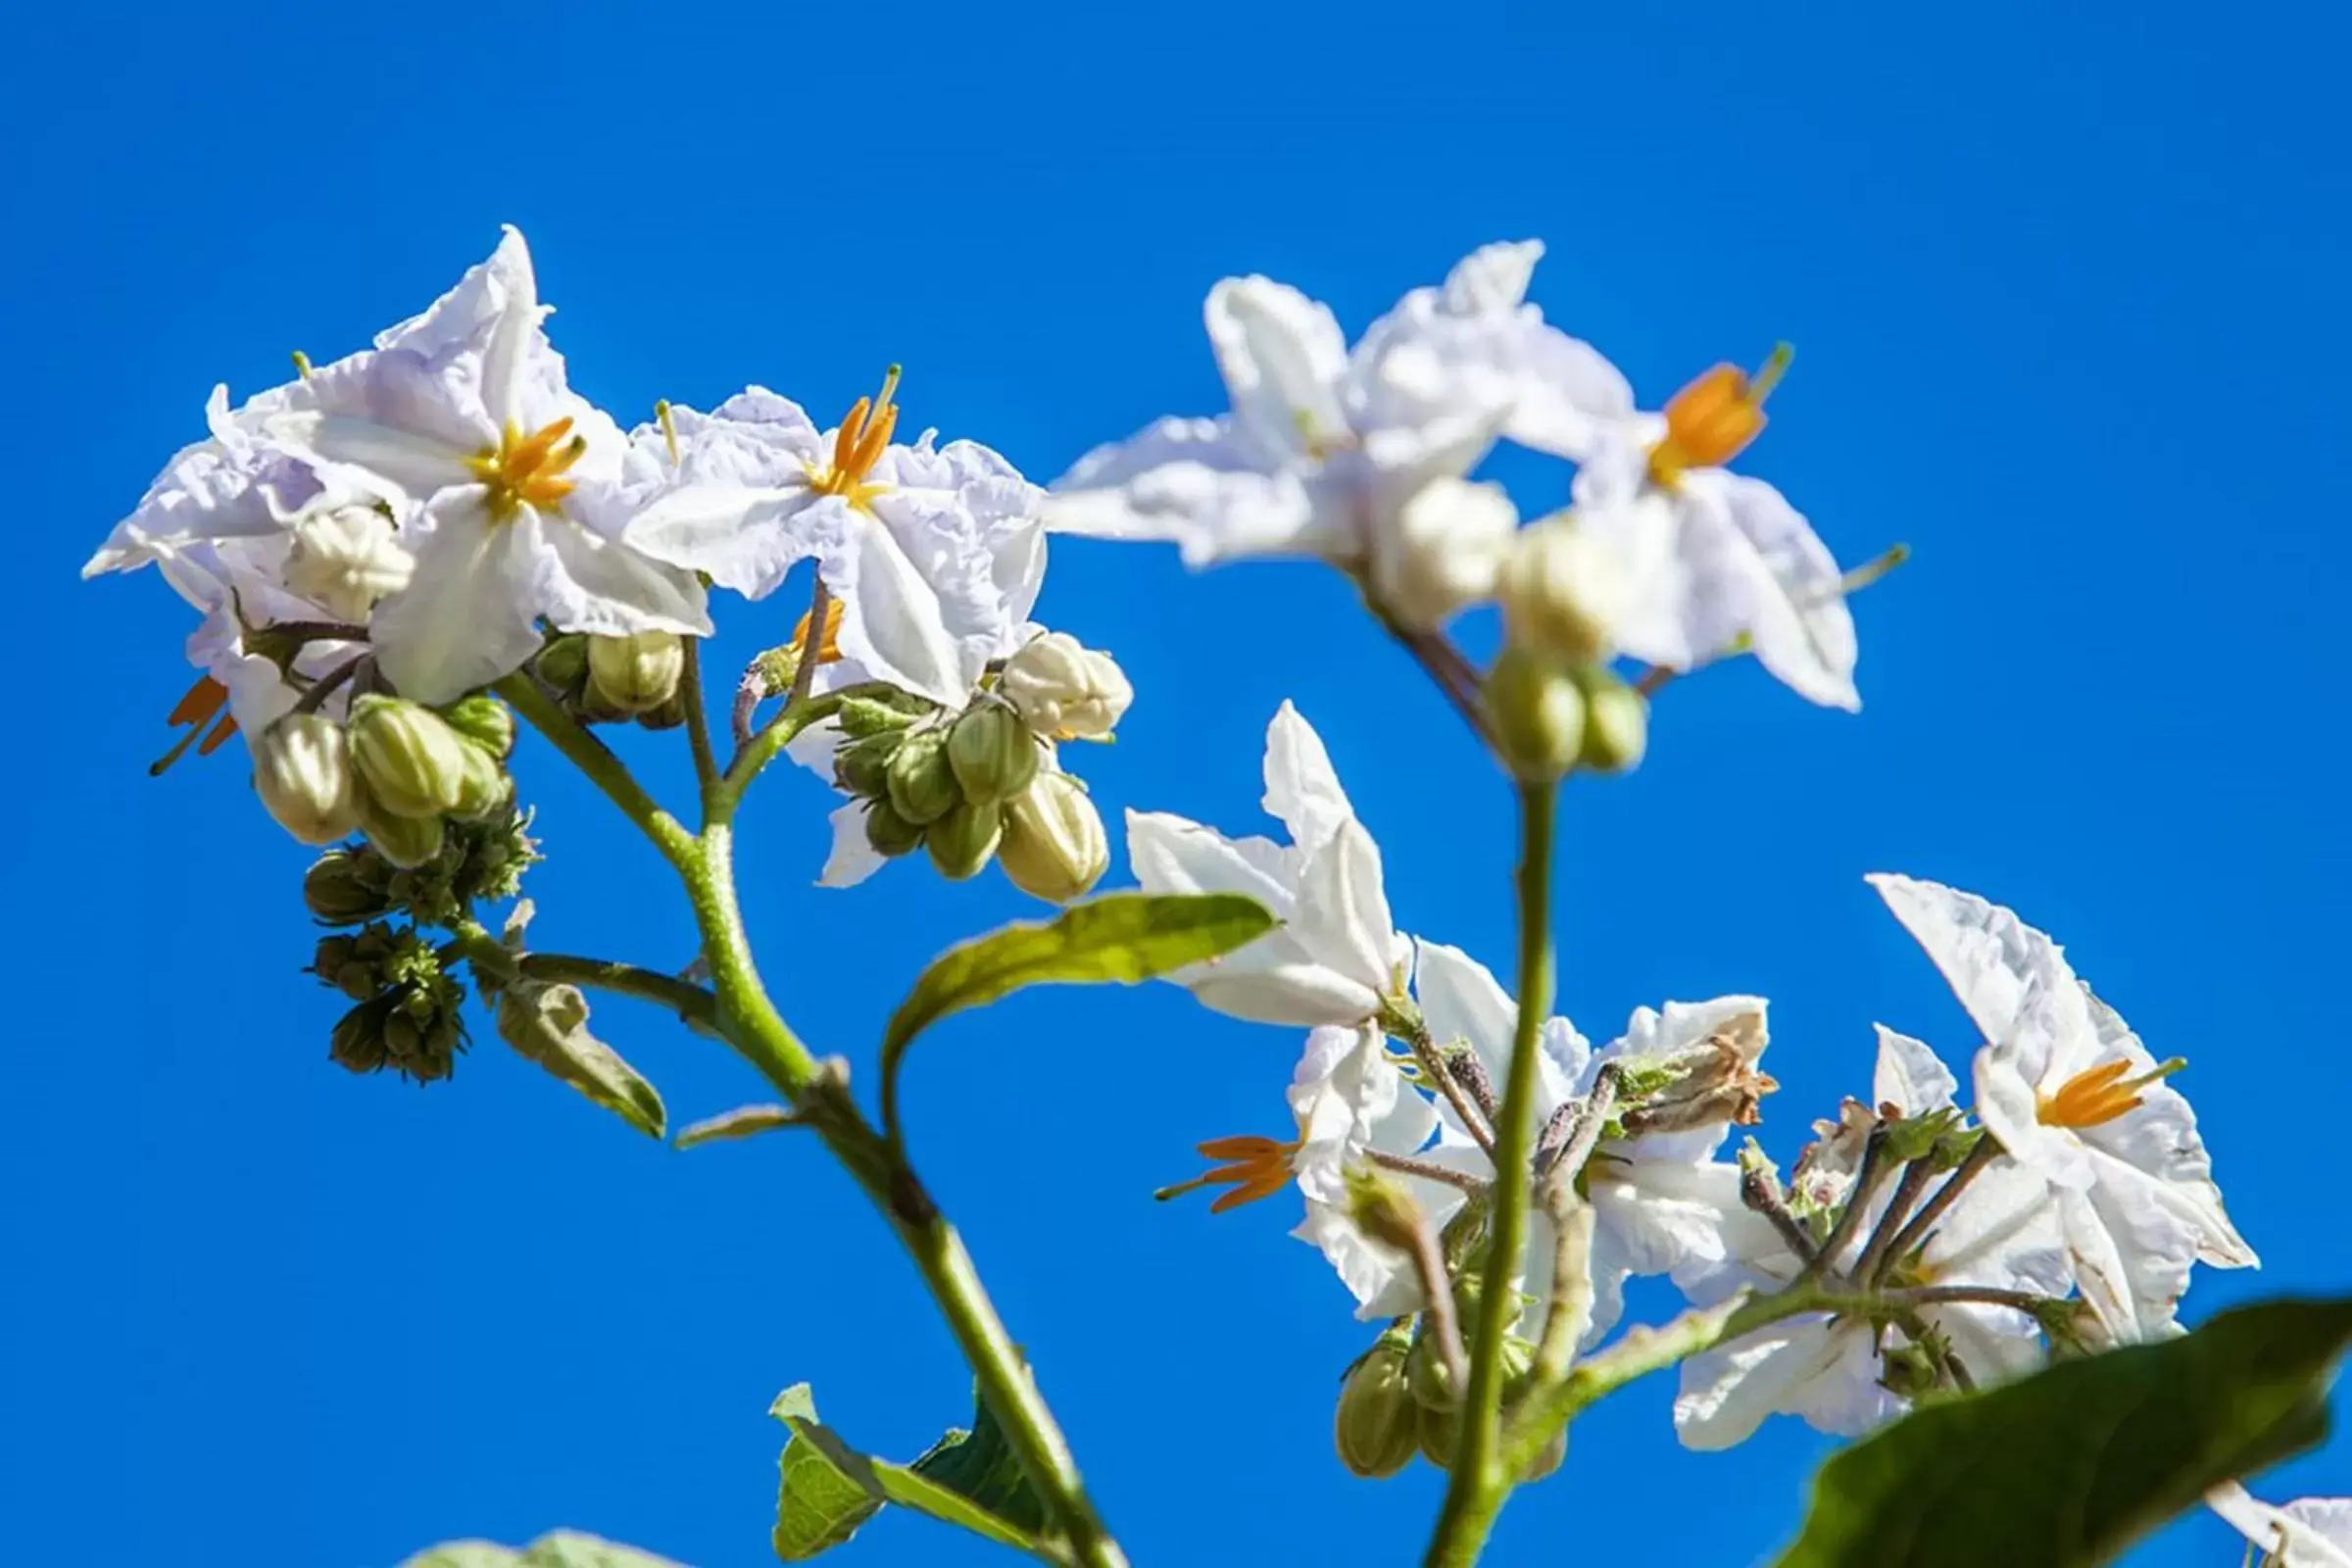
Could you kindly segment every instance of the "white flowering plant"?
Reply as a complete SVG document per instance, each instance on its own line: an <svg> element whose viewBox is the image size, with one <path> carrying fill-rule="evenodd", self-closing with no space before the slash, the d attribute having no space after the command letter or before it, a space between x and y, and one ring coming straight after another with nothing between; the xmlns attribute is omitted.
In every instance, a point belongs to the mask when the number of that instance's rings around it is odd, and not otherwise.
<svg viewBox="0 0 2352 1568"><path fill-rule="evenodd" d="M1156 1196L1216 1190L1210 1211L1285 1197L1367 1327L1333 1418L1339 1461L1373 1480L1424 1461L1447 1477L1424 1563L1473 1563L1512 1491L1560 1471L1577 1415L1652 1372L1674 1373L1673 1429L1695 1451L1736 1446L1780 1414L1853 1443L1827 1465L1785 1565L2095 1564L2203 1497L2272 1565L2352 1565L2352 1500L2256 1501L2240 1481L2324 1435L2326 1384L2352 1332L2352 1299L2271 1300L2186 1327L2181 1304L2197 1268L2253 1268L2178 1076L2021 916L1976 894L1899 874L1868 880L1955 993L1979 1039L1938 1047L1880 1025L1868 1095L1830 1108L1786 1165L1765 1151L1770 1007L1761 995L1665 1000L1593 1036L1552 1011L1552 826L1563 789L1616 789L1645 754L1650 704L1673 679L1748 653L1803 700L1858 708L1850 598L1903 559L1898 548L1849 571L1773 486L1733 470L1790 357L1710 369L1649 413L1621 372L1527 301L1540 244L1487 246L1348 343L1329 309L1264 276L1217 283L1205 318L1231 410L1157 422L1041 487L975 441L901 440L898 369L831 428L756 385L706 413L663 405L630 430L570 390L518 232L448 292L364 348L232 407L224 389L85 574L153 567L200 612L171 762L243 735L261 806L317 858L302 888L322 936L311 970L352 1003L330 1035L341 1067L438 1082L468 1044L468 983L506 1044L633 1128L683 1147L804 1127L848 1170L903 1243L975 1373L976 1419L905 1466L860 1455L821 1423L805 1385L774 1401L788 1436L771 1544L788 1561L838 1546L883 1505L913 1509L1054 1563L1108 1568L1127 1560L967 1251L914 1168L897 1096L908 1045L937 1020L1037 984L1163 980L1220 1013L1305 1034L1279 1131L1206 1138L1206 1171ZM1173 542L1194 568L1277 554L1329 562L1459 713L1519 808L1515 992L1470 953L1399 929L1376 843L1307 718L1286 702L1266 730L1263 805L1282 836L1232 836L1165 809L1125 813L1130 891L1098 892L1114 857L1082 759L1125 720L1136 693L1110 654L1036 619L1051 534ZM818 772L841 796L807 863L822 889L847 889L900 858L959 881L993 866L1055 912L955 947L918 975L880 1044L871 1098L790 1029L762 985L732 883L736 815L779 756ZM601 790L677 873L702 948L680 973L535 947L521 886L537 852L512 760L522 726ZM753 1065L779 1097L672 1130L661 1093L588 1026L591 992L651 999ZM787 588L805 609L715 705L701 663L716 590L756 603ZM1562 464L1566 508L1526 521L1504 488L1473 476L1501 442ZM644 1553L561 1533L523 1551L459 1543L416 1565L659 1563ZM681 734L698 786L687 805L657 801L623 757ZM1477 606L1499 610L1501 652L1474 662L1448 624ZM1687 1303L1664 1321L1629 1323L1628 1281L1661 1279Z"/></svg>

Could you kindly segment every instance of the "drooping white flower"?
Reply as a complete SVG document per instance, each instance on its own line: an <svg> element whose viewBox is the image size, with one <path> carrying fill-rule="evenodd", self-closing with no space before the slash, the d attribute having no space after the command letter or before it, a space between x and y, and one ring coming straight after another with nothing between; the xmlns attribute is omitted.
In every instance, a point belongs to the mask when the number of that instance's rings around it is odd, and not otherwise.
<svg viewBox="0 0 2352 1568"><path fill-rule="evenodd" d="M1269 907L1284 924L1237 952L1167 976L1213 1009L1255 1021L1306 1025L1356 1025L1376 1015L1404 983L1410 943L1393 928L1377 845L1356 818L1319 737L1287 701L1268 727L1263 807L1290 830L1289 846L1258 837L1233 839L1186 818L1164 813L1127 812L1129 858L1142 889L1155 893L1236 892L1250 895Z"/></svg>
<svg viewBox="0 0 2352 1568"><path fill-rule="evenodd" d="M1826 1434L1856 1437L1907 1408L1907 1398L1886 1386L1888 1354L1909 1350L1915 1344L1901 1327L1816 1312L1792 1316L1690 1358L1683 1365L1674 1415L1679 1438L1693 1449L1720 1449L1743 1441L1774 1413L1795 1414ZM1938 1220L1906 1276L1909 1284L1974 1287L2062 1298L2072 1283L2050 1187L2039 1175L2005 1157L1979 1173ZM1917 1316L1980 1387L2020 1376L2039 1365L2044 1351L2034 1318L2015 1308L1973 1301L1920 1306ZM1918 1041L1882 1030L1873 1098L1901 1117L1919 1117L1950 1108L1955 1080ZM1691 1291L1701 1302L1716 1301L1741 1283L1776 1288L1795 1279L1802 1262L1769 1227L1751 1217L1726 1231L1737 1240L1740 1268L1716 1274ZM1850 1180L1862 1140L1825 1123L1823 1139L1799 1160L1800 1181L1819 1175ZM1882 1184L1853 1234L1868 1237L1883 1218L1892 1193Z"/></svg>
<svg viewBox="0 0 2352 1568"><path fill-rule="evenodd" d="M1631 413L1631 389L1600 355L1546 324L1523 297L1540 245L1490 245L1458 264L1443 288L1416 290L1369 331L1351 356L1333 313L1297 290L1259 275L1221 280L1204 307L1208 334L1231 398L1231 413L1215 418L1164 418L1128 440L1086 455L1054 487L1047 517L1055 531L1176 542L1189 565L1260 555L1318 555L1351 570L1365 570L1407 504L1434 480L1463 477L1502 434L1555 452L1583 446L1594 424Z"/></svg>
<svg viewBox="0 0 2352 1568"><path fill-rule="evenodd" d="M132 570L199 544L235 538L264 538L283 532L304 509L319 501L338 506L353 498L328 495L309 466L292 457L260 444L255 437L264 419L287 410L300 396L300 382L269 390L232 412L224 385L215 388L205 408L209 436L178 451L151 484L135 510L116 525L105 543L81 568L84 579L105 572Z"/></svg>
<svg viewBox="0 0 2352 1568"><path fill-rule="evenodd" d="M1730 1263L1729 1237L1742 1216L1737 1166L1712 1158L1728 1129L1728 1121L1716 1118L1674 1131L1602 1141L1586 1169L1584 1192L1595 1214L1590 1264L1593 1303L1585 1343L1601 1340L1622 1315L1624 1282L1635 1275L1710 1276ZM1755 997L1728 997L1701 1004L1669 1003L1663 1012L1638 1008L1624 1035L1596 1054L1565 1017L1546 1019L1541 1032L1536 1124L1546 1127L1561 1107L1589 1094L1603 1063L1616 1062L1623 1069L1683 1058L1722 1035L1738 1035L1745 1066L1764 1049L1766 1003ZM1415 991L1425 1023L1439 1048L1466 1042L1498 1089L1507 1075L1516 1022L1516 1004L1487 968L1456 949L1423 941L1416 950ZM1552 1284L1556 1243L1549 1217L1539 1204L1532 1212L1522 1291L1529 1297L1520 1331L1539 1331ZM1440 1104L1441 1131L1431 1157L1488 1182L1494 1174L1481 1145L1446 1104ZM1440 1200L1432 1221L1442 1224L1464 1200L1459 1191Z"/></svg>
<svg viewBox="0 0 2352 1568"><path fill-rule="evenodd" d="M2165 1079L2180 1062L2158 1063L2121 1018L2074 975L2056 943L2001 906L1940 884L1882 873L1868 879L1946 978L1986 1043L1975 1061L1977 1113L2009 1154L2057 1188L2066 1243L2087 1303L2104 1337L2127 1343L2170 1333L2194 1260L2224 1267L2255 1266L2258 1260L2228 1217L2193 1112Z"/></svg>
<svg viewBox="0 0 2352 1568"><path fill-rule="evenodd" d="M1669 668L1685 671L1744 647L1773 674L1813 703L1852 710L1861 705L1853 680L1858 646L1837 561L1804 518L1772 485L1724 467L1765 423L1761 404L1787 362L1779 356L1753 380L1730 366L1718 366L1671 399L1663 416L1639 415L1605 425L1581 461L1574 491L1579 527L1617 553L1629 588L1614 604L1610 638L1621 651Z"/></svg>
<svg viewBox="0 0 2352 1568"><path fill-rule="evenodd" d="M377 605L370 619L371 645L380 669L405 696L426 703L446 702L515 669L540 647L542 618L563 630L613 636L653 630L702 636L710 631L701 586L691 574L651 561L620 541L620 528L671 481L626 468L627 442L611 418L568 390L561 357L548 345L529 254L520 234L511 227L495 253L425 312L376 336L375 347L313 370L282 410L260 420L260 439L309 466L325 480L378 497L403 517L402 541L415 561L410 582Z"/></svg>
<svg viewBox="0 0 2352 1568"><path fill-rule="evenodd" d="M2256 1500L2240 1486L2232 1482L2208 1493L2208 1505L2246 1537L2261 1555L2257 1568L2352 1568L2352 1498L2302 1498L2278 1507Z"/></svg>
<svg viewBox="0 0 2352 1568"><path fill-rule="evenodd" d="M628 528L627 540L657 560L708 573L717 584L757 600L773 591L800 561L812 559L831 595L846 608L835 629L840 653L868 679L882 679L950 707L961 707L988 663L1016 650L1042 581L1046 552L1039 492L994 450L961 439L937 448L929 431L912 447L891 443L898 416L895 369L876 400L861 399L836 430L821 433L799 406L762 388L748 389L707 416L675 410L682 471L698 485L649 507Z"/></svg>

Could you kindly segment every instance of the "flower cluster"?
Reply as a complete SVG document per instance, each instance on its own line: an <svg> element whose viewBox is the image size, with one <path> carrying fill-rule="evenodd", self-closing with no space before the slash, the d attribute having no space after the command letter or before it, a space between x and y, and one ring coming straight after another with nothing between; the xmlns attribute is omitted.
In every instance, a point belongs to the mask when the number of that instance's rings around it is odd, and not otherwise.
<svg viewBox="0 0 2352 1568"><path fill-rule="evenodd" d="M1826 1432L1857 1436L1930 1392L2009 1380L2063 1352L2170 1336L2193 1263L2246 1267L2257 1259L2227 1218L2191 1110L2135 1034L2068 968L2057 945L2002 907L1936 883L1880 875L1871 882L1949 981L1986 1042L1974 1057L1975 1116L1957 1105L1958 1080L1926 1044L1882 1027L1871 1095L1820 1123L1786 1180L1754 1145L1721 1158L1730 1129L1754 1125L1776 1082L1759 1065L1769 1040L1765 1000L1738 996L1638 1008L1619 1037L1596 1051L1565 1017L1542 1024L1532 1181L1540 1195L1520 1293L1519 1336L1532 1340L1552 1310L1582 1313L1579 1342L1596 1346L1618 1324L1628 1278L1665 1275L1700 1306L1740 1294L1801 1293L1802 1308L1686 1361L1674 1420L1686 1445L1710 1449L1741 1441L1772 1413L1795 1413ZM1367 1320L1396 1320L1400 1353L1420 1358L1431 1342L1429 1271L1364 1211L1362 1177L1394 1179L1447 1265L1446 1290L1494 1290L1469 1272L1494 1189L1497 1091L1511 1054L1516 1004L1488 970L1458 949L1395 933L1378 857L1311 727L1286 705L1268 731L1265 804L1294 840L1231 839L1183 818L1131 813L1129 855L1146 889L1250 892L1285 916L1282 929L1223 959L1172 977L1212 1009L1312 1029L1289 1094L1295 1136L1217 1138L1200 1146L1216 1168L1162 1195L1223 1185L1220 1209L1297 1185L1305 1214L1296 1233L1327 1256ZM1385 1376L1378 1354L1358 1366L1342 1419L1371 1420L1364 1383ZM1590 1236L1564 1250L1555 1225L1577 1206L1590 1210Z"/></svg>

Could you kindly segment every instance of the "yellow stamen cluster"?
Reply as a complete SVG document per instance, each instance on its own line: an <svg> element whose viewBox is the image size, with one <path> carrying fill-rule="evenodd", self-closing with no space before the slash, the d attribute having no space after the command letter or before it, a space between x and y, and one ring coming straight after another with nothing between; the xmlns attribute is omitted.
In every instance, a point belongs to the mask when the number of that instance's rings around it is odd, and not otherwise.
<svg viewBox="0 0 2352 1568"><path fill-rule="evenodd" d="M900 367L890 367L877 398L859 398L836 432L831 464L807 466L810 487L819 493L836 496L861 511L889 487L867 478L890 445L900 412L893 399L900 376Z"/></svg>
<svg viewBox="0 0 2352 1568"><path fill-rule="evenodd" d="M1196 1147L1203 1158L1224 1162L1193 1179L1156 1191L1153 1198L1163 1200L1208 1186L1226 1186L1232 1189L1211 1201L1210 1213L1220 1213L1278 1193L1291 1179L1291 1162L1300 1146L1297 1140L1283 1141L1257 1136L1237 1136L1210 1140Z"/></svg>
<svg viewBox="0 0 2352 1568"><path fill-rule="evenodd" d="M1719 365L1698 376L1670 399L1666 408L1667 433L1649 453L1648 467L1652 482L1671 490L1689 468L1719 466L1731 461L1757 437L1767 421L1762 406L1793 359L1793 350L1781 344L1752 378L1733 365Z"/></svg>
<svg viewBox="0 0 2352 1568"><path fill-rule="evenodd" d="M199 756L210 756L238 731L234 717L222 712L229 695L227 687L208 676L200 677L168 714L168 724L189 726L186 734L163 757L150 766L151 775L163 773L194 745Z"/></svg>
<svg viewBox="0 0 2352 1568"><path fill-rule="evenodd" d="M564 476L587 452L586 436L572 434L573 420L566 416L526 436L513 420L506 425L500 445L468 460L468 466L489 491L487 506L493 517L504 520L525 506L553 508L575 489L575 482Z"/></svg>
<svg viewBox="0 0 2352 1568"><path fill-rule="evenodd" d="M838 599L828 598L825 611L824 629L818 644L817 661L820 664L837 662L842 656L838 641L844 614L844 603ZM788 652L796 663L805 654L809 641L810 616L805 612L799 619L788 645Z"/></svg>
<svg viewBox="0 0 2352 1568"><path fill-rule="evenodd" d="M2139 1091L2186 1066L2182 1058L2175 1057L2135 1077L2127 1077L2131 1067L2129 1059L2119 1058L2074 1075L2053 1094L2037 1095L2037 1118L2042 1124L2080 1130L2108 1123L2137 1108L2144 1101Z"/></svg>

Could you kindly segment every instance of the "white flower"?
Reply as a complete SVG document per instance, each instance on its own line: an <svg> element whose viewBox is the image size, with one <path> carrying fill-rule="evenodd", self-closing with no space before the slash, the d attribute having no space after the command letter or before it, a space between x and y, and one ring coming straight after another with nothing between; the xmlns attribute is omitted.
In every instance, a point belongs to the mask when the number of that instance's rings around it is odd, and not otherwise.
<svg viewBox="0 0 2352 1568"><path fill-rule="evenodd" d="M1897 1326L1876 1326L1861 1317L1809 1313L1788 1318L1685 1361L1674 1415L1679 1438L1693 1449L1720 1449L1744 1441L1772 1413L1794 1414L1833 1436L1858 1436L1908 1407L1906 1398L1884 1386L1886 1351L1910 1349L1914 1342ZM1919 1283L2064 1296L2072 1283L2047 1182L2004 1158L1978 1174L1929 1234L1913 1271ZM2013 1378L2038 1366L2043 1353L2037 1326L2030 1315L2013 1308L1967 1301L1920 1307L1919 1316L1980 1387ZM1917 1042L1882 1029L1873 1098L1905 1118L1950 1108L1955 1079ZM1716 1276L1692 1291L1702 1300L1719 1298L1740 1282L1775 1287L1793 1281L1801 1262L1763 1223L1735 1227L1742 1268ZM1824 1142L1808 1151L1798 1169L1849 1177L1860 1141L1826 1123ZM1882 1185L1853 1234L1868 1237L1884 1216L1891 1190Z"/></svg>
<svg viewBox="0 0 2352 1568"><path fill-rule="evenodd" d="M997 688L1015 708L1032 730L1049 739L1102 739L1110 735L1134 695L1129 681L1108 654L1087 648L1065 632L1045 632L1023 645L1004 665Z"/></svg>
<svg viewBox="0 0 2352 1568"><path fill-rule="evenodd" d="M1416 1309L1421 1292L1409 1258L1366 1239L1350 1220L1344 1173L1371 1152L1409 1154L1423 1147L1438 1124L1435 1110L1402 1075L1378 1029L1326 1027L1312 1031L1288 1097L1299 1133L1289 1163L1305 1200L1306 1215L1292 1234L1321 1250L1358 1302L1357 1317L1371 1320ZM1398 1177L1435 1223L1461 1200L1459 1192L1419 1176Z"/></svg>
<svg viewBox="0 0 2352 1568"><path fill-rule="evenodd" d="M697 636L710 632L701 586L689 573L656 564L619 541L620 527L670 481L626 463L627 443L612 419L566 389L562 359L547 344L530 258L520 233L510 227L497 251L423 314L378 335L374 347L311 372L283 410L261 420L262 438L327 478L380 498L404 517L402 541L416 561L410 583L377 605L369 625L378 667L406 697L443 703L517 668L541 644L541 618L564 630L611 636L657 630Z"/></svg>
<svg viewBox="0 0 2352 1568"><path fill-rule="evenodd" d="M1593 1300L1585 1343L1599 1342L1622 1315L1624 1283L1635 1275L1711 1276L1731 1262L1730 1238L1743 1217L1737 1167L1711 1158L1728 1129L1721 1121L1683 1131L1605 1141L1596 1147L1583 1185L1595 1221L1590 1263ZM1763 1049L1765 1002L1739 996L1635 1011L1625 1034L1596 1054L1565 1017L1546 1019L1540 1036L1537 1125L1545 1126L1562 1106L1589 1094L1603 1063L1630 1065L1683 1054L1728 1030L1746 1033L1748 1061ZM1489 970L1456 949L1423 941L1417 948L1415 991L1432 1039L1443 1049L1458 1040L1470 1046L1497 1090L1506 1078L1516 1023L1516 1004ZM1549 1217L1540 1206L1532 1212L1522 1290L1530 1298L1519 1327L1530 1336L1540 1329L1552 1282L1556 1241ZM1474 1136L1442 1104L1442 1128L1432 1158L1492 1182L1494 1169ZM1441 1225L1464 1198L1450 1189L1431 1217Z"/></svg>
<svg viewBox="0 0 2352 1568"><path fill-rule="evenodd" d="M1761 403L1786 361L1777 359L1753 381L1729 366L1715 368L1671 400L1664 416L1640 415L1609 425L1582 461L1574 491L1580 527L1616 549L1631 588L1615 612L1611 640L1628 655L1685 671L1746 646L1776 677L1815 703L1851 710L1861 705L1852 680L1858 648L1838 564L1803 516L1771 485L1722 467L1763 426Z"/></svg>
<svg viewBox="0 0 2352 1568"><path fill-rule="evenodd" d="M318 479L301 461L259 445L254 435L265 418L284 411L299 394L298 383L267 391L232 413L228 408L226 386L216 386L206 406L209 437L180 450L151 484L134 512L116 525L106 543L81 568L84 579L105 572L135 569L203 542L270 536L284 531L294 514L323 497L334 505L348 497L326 497Z"/></svg>
<svg viewBox="0 0 2352 1568"><path fill-rule="evenodd" d="M1501 433L1553 451L1580 446L1592 423L1631 412L1626 382L1594 351L1547 326L1522 300L1539 245L1490 246L1459 263L1444 288L1417 290L1371 329L1351 357L1333 313L1295 289L1260 276L1222 279L1211 291L1204 310L1209 336L1231 399L1231 413L1213 419L1164 418L1129 440L1089 453L1055 486L1047 516L1054 530L1115 538L1173 540L1192 565L1255 555L1314 555L1355 571L1368 565L1404 506L1434 479L1465 476Z"/></svg>
<svg viewBox="0 0 2352 1568"><path fill-rule="evenodd" d="M1371 581L1380 603L1404 625L1425 629L1434 628L1467 606L1492 598L1518 526L1518 513L1503 488L1443 475L1433 479L1398 509L1395 526L1375 534L1370 564Z"/></svg>
<svg viewBox="0 0 2352 1568"><path fill-rule="evenodd" d="M2055 943L2000 906L1938 884L1882 873L1869 879L1947 980L1986 1042L1975 1062L1977 1112L2013 1158L2057 1187L2066 1241L2087 1303L2104 1335L2118 1342L2169 1334L2194 1260L2222 1267L2255 1266L2257 1259L2229 1219L2189 1104L2164 1079L2180 1062L2159 1064L2122 1019L2074 975Z"/></svg>
<svg viewBox="0 0 2352 1568"><path fill-rule="evenodd" d="M2261 1552L2261 1568L2352 1568L2352 1498L2302 1498L2278 1508L2253 1498L2242 1487L2232 1482L2208 1493L2208 1505L2235 1528Z"/></svg>
<svg viewBox="0 0 2352 1568"><path fill-rule="evenodd" d="M1374 1016L1402 986L1410 944L1393 927L1377 846L1355 817L1317 734L1287 701L1268 727L1263 807L1289 829L1292 841L1287 847L1258 836L1232 840L1203 825L1170 814L1128 811L1128 849L1135 875L1145 891L1156 893L1241 892L1255 897L1284 924L1233 954L1169 975L1212 1009L1252 1020L1302 1025L1354 1025Z"/></svg>
<svg viewBox="0 0 2352 1568"><path fill-rule="evenodd" d="M841 654L868 679L882 679L950 707L961 708L988 662L1017 649L1045 571L1045 538L1037 492L999 453L965 440L935 448L929 431L912 447L891 444L898 416L895 369L876 400L861 399L837 430L821 434L798 405L757 386L729 400L709 416L674 410L683 472L698 484L650 507L627 529L628 541L656 559L708 573L715 583L757 600L773 591L800 560L814 559L827 589L846 608L835 632Z"/></svg>

